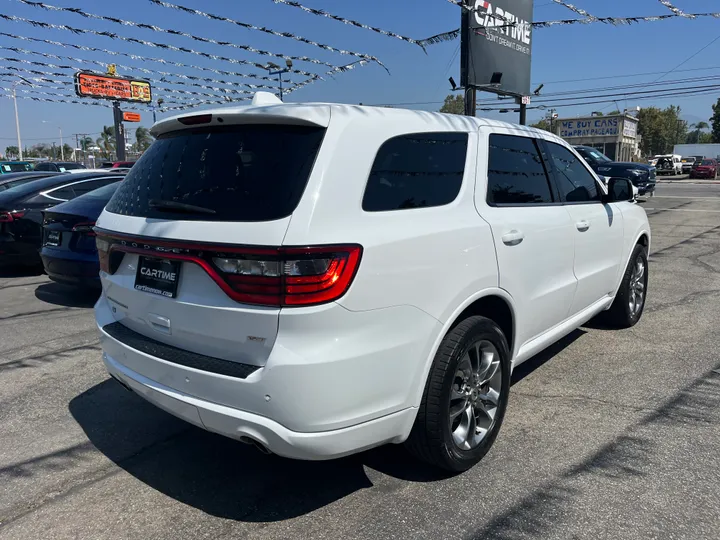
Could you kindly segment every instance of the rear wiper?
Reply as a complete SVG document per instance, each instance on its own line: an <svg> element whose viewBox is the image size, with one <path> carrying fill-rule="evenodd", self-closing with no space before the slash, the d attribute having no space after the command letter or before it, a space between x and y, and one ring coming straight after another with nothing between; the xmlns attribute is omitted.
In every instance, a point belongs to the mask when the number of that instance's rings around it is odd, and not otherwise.
<svg viewBox="0 0 720 540"><path fill-rule="evenodd" d="M209 214L216 214L216 211L212 209L174 201L170 200L163 200L151 199L148 204L150 208L156 209L162 211L171 211L188 213Z"/></svg>

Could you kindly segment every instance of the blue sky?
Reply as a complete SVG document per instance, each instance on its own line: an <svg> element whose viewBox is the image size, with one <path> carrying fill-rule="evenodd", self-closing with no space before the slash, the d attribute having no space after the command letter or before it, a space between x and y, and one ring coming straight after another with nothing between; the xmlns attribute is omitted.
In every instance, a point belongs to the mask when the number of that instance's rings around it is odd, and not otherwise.
<svg viewBox="0 0 720 540"><path fill-rule="evenodd" d="M458 41L429 46L426 55L419 47L264 0L173 0L179 4L266 27L290 32L336 47L378 56L391 72L372 64L307 86L288 97L288 101L327 101L372 104L413 104L409 107L437 110L449 91L448 76L459 80ZM601 24L562 26L535 30L533 49L533 84L545 83L544 93L589 89L654 81L720 36L720 19L679 19L617 27ZM49 4L81 8L87 12L114 16L287 54L312 56L338 65L355 59L291 40L263 34L154 5L148 0L125 0L121 3L84 0L46 0ZM304 4L419 39L459 27L460 10L443 0L417 0L410 2L379 0L301 0ZM75 133L90 133L94 137L113 120L110 108L44 103L18 99L23 145L59 141L58 126L67 140ZM265 62L267 58L231 48L195 42L190 39L89 19L70 13L49 12L11 0L0 0L0 13L83 28L112 31L128 36L186 47L230 57ZM0 21L0 32L92 46L231 71L254 71L245 67L171 51L165 51L99 36L75 35L67 31L40 29L21 23ZM223 80L223 76L188 69L29 42L0 36L0 46L11 46L55 54L205 76ZM571 2L597 16L640 16L666 14L670 12L656 0L575 0ZM703 96L664 98L634 102L631 96L617 101L619 107L679 104L689 121L706 120L712 115L711 105L720 96L720 92ZM680 67L678 71L665 76L669 80L720 74L720 39ZM15 142L15 126L12 100L0 98L0 151ZM535 0L535 21L574 18L575 14L549 0ZM674 0L674 5L687 12L720 11L718 0ZM617 108L614 103L559 108L560 116L573 116ZM6 61L8 56L60 64L64 62L0 51L0 73L8 66L33 67ZM512 121L517 120L517 114L481 113ZM143 112L143 126L151 125L152 113ZM296 61L295 67L312 71L313 65ZM531 110L528 117L532 122L545 113ZM119 70L122 75L137 75L141 73ZM7 80L0 82L1 88L9 88ZM33 66L46 72L59 70ZM495 99L490 94L478 99ZM636 75L653 71L655 75Z"/></svg>

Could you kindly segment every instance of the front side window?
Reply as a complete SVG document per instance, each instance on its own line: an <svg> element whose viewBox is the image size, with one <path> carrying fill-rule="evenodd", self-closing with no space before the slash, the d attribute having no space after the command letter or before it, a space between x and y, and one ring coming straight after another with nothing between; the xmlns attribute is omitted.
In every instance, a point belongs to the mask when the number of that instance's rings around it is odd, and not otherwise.
<svg viewBox="0 0 720 540"><path fill-rule="evenodd" d="M527 137L494 134L490 135L488 165L488 183L487 202L491 205L518 205L545 204L554 202L547 173L535 140Z"/></svg>
<svg viewBox="0 0 720 540"><path fill-rule="evenodd" d="M594 177L583 164L580 159L566 148L558 144L547 142L550 159L554 167L556 181L562 198L565 202L574 203L601 202L601 193Z"/></svg>
<svg viewBox="0 0 720 540"><path fill-rule="evenodd" d="M459 193L464 175L468 142L468 133L448 132L450 133L432 133L410 134L393 138L385 142L379 149L371 170L362 203L363 210L370 212L389 211L442 206L450 203L455 200Z"/></svg>

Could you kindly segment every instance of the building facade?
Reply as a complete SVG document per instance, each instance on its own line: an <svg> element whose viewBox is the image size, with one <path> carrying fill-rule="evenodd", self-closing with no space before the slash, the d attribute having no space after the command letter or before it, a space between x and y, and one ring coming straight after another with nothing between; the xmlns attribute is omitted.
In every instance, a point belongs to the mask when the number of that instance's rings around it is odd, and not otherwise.
<svg viewBox="0 0 720 540"><path fill-rule="evenodd" d="M592 147L597 149L614 161L627 162L640 158L640 137L638 133L638 119L629 115L621 114L610 116L594 116L578 118L556 119L553 124L555 133L573 145L582 145Z"/></svg>

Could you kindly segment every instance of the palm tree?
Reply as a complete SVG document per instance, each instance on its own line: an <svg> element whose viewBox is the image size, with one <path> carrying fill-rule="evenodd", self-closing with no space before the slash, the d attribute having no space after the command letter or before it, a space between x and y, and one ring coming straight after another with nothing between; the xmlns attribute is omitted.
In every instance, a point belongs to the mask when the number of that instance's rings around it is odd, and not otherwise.
<svg viewBox="0 0 720 540"><path fill-rule="evenodd" d="M690 127L694 128L694 131L691 132L688 137L688 143L695 144L699 143L702 131L710 128L710 126L707 122L701 121L691 125Z"/></svg>
<svg viewBox="0 0 720 540"><path fill-rule="evenodd" d="M136 143L136 147L137 151L141 153L148 149L152 143L153 139L148 129L143 127L138 127L135 133Z"/></svg>
<svg viewBox="0 0 720 540"><path fill-rule="evenodd" d="M100 148L101 154L104 158L109 159L115 151L115 139L114 128L111 126L104 126L100 136L96 141L97 146Z"/></svg>

